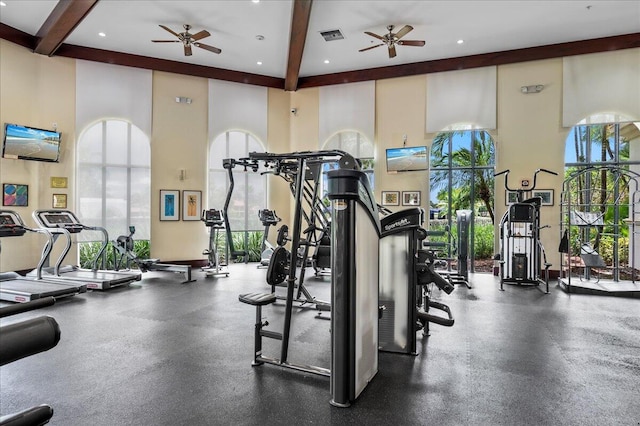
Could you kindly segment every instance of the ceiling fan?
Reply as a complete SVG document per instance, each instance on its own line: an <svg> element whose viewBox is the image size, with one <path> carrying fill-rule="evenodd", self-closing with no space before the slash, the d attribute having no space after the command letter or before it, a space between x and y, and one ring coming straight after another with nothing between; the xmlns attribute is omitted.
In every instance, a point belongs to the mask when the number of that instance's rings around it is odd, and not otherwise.
<svg viewBox="0 0 640 426"><path fill-rule="evenodd" d="M411 25L406 25L396 33L393 33L394 25L387 25L388 34L381 36L367 31L364 33L382 41L382 43L358 50L361 52L385 45L388 47L389 58L394 58L396 55L396 45L413 46L425 46L425 40L402 40L400 39L414 29Z"/></svg>
<svg viewBox="0 0 640 426"><path fill-rule="evenodd" d="M192 56L192 50L191 46L195 46L217 54L221 53L221 49L197 41L210 36L209 32L205 30L192 34L189 33L191 26L187 24L183 25L185 32L177 33L163 25L158 25L162 28L177 37L179 40L151 40L152 42L159 43L170 43L179 42L183 44L185 56Z"/></svg>

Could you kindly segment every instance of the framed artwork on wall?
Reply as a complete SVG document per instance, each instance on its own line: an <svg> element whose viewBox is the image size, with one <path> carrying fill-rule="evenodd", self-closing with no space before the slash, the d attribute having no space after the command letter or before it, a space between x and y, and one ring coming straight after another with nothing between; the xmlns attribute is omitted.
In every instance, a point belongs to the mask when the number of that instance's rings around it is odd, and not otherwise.
<svg viewBox="0 0 640 426"><path fill-rule="evenodd" d="M202 191L183 190L183 208L182 221L191 221L200 220L201 207L201 203Z"/></svg>
<svg viewBox="0 0 640 426"><path fill-rule="evenodd" d="M3 186L3 206L28 206L28 185L18 184L5 183Z"/></svg>
<svg viewBox="0 0 640 426"><path fill-rule="evenodd" d="M382 197L382 205L389 206L398 206L399 204L399 199L400 195L399 191L382 191L381 195Z"/></svg>
<svg viewBox="0 0 640 426"><path fill-rule="evenodd" d="M419 206L421 201L420 192L421 191L403 191L402 194L402 205L405 206Z"/></svg>
<svg viewBox="0 0 640 426"><path fill-rule="evenodd" d="M67 194L53 194L52 199L52 208L61 209L66 209L67 207Z"/></svg>
<svg viewBox="0 0 640 426"><path fill-rule="evenodd" d="M53 188L57 188L61 189L63 188L67 188L68 182L68 181L67 177L51 177L50 180L50 187Z"/></svg>
<svg viewBox="0 0 640 426"><path fill-rule="evenodd" d="M505 204L508 205L512 204L516 202L517 202L517 192L515 191L510 191L506 190L505 193Z"/></svg>
<svg viewBox="0 0 640 426"><path fill-rule="evenodd" d="M550 189L551 190L534 190L532 193L532 197L540 197L541 199L541 205L546 206L553 206L554 204L554 190Z"/></svg>
<svg viewBox="0 0 640 426"><path fill-rule="evenodd" d="M160 190L160 221L178 221L180 214L180 199L179 201L180 194L180 190Z"/></svg>

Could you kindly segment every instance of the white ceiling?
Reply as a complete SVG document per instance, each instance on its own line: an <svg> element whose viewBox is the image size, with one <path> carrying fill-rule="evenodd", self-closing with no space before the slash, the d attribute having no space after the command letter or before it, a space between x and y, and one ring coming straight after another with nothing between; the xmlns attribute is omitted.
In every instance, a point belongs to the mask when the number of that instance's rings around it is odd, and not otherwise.
<svg viewBox="0 0 640 426"><path fill-rule="evenodd" d="M471 55L640 32L640 0L613 1L551 0L492 1L476 0L422 1L314 0L300 71L302 77ZM286 76L293 0L261 0L258 4L248 0L214 1L100 0L64 43L189 63L281 78ZM1 0L7 5L0 7L0 22L32 35L36 34L58 2L51 0ZM169 40L174 37L157 25L162 24L180 33L185 22L192 25L191 34L206 28L212 35L200 41L223 50L219 55L193 47L193 56L185 57L180 43L151 43L152 38ZM384 46L364 52L357 51L378 42L363 31L383 35L388 24L396 25L396 30L408 23L415 28L403 39L427 41L424 47L397 46L397 57L390 59ZM319 31L340 29L345 39L326 42ZM106 32L106 37L98 37L98 32ZM464 39L464 44L456 44L457 39ZM265 37L262 41L256 39L257 34Z"/></svg>

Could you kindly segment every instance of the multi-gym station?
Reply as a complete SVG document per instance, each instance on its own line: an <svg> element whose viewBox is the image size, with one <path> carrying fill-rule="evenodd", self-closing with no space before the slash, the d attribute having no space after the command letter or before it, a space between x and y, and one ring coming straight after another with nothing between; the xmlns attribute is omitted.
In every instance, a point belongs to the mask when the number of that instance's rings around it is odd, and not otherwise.
<svg viewBox="0 0 640 426"><path fill-rule="evenodd" d="M500 2L276 0L151 2L2 0L0 4L0 177L4 198L0 216L0 425L165 425L404 424L409 425L640 424L640 366L640 3L634 1Z"/></svg>

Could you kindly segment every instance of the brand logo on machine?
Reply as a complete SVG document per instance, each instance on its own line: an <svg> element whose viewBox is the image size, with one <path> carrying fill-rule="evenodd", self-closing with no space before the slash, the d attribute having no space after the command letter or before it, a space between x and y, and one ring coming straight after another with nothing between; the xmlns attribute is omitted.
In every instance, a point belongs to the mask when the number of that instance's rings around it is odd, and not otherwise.
<svg viewBox="0 0 640 426"><path fill-rule="evenodd" d="M411 222L406 218L404 218L396 222L394 222L385 226L385 231L387 231L400 227L404 226L411 225Z"/></svg>

